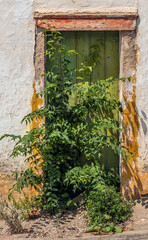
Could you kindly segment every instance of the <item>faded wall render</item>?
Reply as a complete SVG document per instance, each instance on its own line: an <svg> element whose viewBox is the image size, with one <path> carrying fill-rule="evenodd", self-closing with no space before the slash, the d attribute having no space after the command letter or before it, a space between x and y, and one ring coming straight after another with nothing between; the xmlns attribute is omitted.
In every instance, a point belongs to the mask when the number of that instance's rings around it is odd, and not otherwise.
<svg viewBox="0 0 148 240"><path fill-rule="evenodd" d="M137 22L137 35L138 53L137 58L138 64L137 62L136 93L136 104L137 112L139 120L139 125L138 144L139 152L137 160L137 168L140 169L139 173L139 177L143 186L143 193L148 193L148 96L147 92L148 88L148 43L147 45L148 39L148 23L147 25L148 19L147 11L148 9L148 2L145 0L139 1L138 4L139 17L140 16L138 21Z"/></svg>
<svg viewBox="0 0 148 240"><path fill-rule="evenodd" d="M25 133L26 126L20 124L21 120L23 116L31 111L30 101L33 95L32 82L34 78L33 53L34 53L34 24L32 14L33 0L25 0L21 1L15 0L2 0L0 3L0 72L0 136L5 133L21 134ZM4 192L8 190L11 180L9 176L11 176L12 172L24 168L24 162L20 158L16 159L11 159L9 156L12 150L13 146L12 142L5 140L0 143L0 187Z"/></svg>
<svg viewBox="0 0 148 240"><path fill-rule="evenodd" d="M0 136L5 133L23 134L27 126L19 124L24 115L30 112L36 105L35 93L40 87L40 85L34 82L35 73L34 68L35 27L35 22L33 18L33 13L36 11L47 11L52 9L63 10L69 9L86 11L93 10L102 10L107 8L111 9L116 8L120 9L137 8L140 16L137 22L137 39L136 41L138 45L137 60L137 71L134 84L135 85L129 85L129 93L133 91L133 86L134 86L135 96L134 112L136 108L136 116L138 116L138 135L136 136L137 146L136 162L131 162L132 168L136 168L136 175L138 172L140 191L144 193L148 192L147 174L148 170L148 156L147 147L148 143L147 132L147 123L148 109L146 108L148 103L147 88L147 71L148 49L147 45L148 37L147 24L148 18L147 14L148 4L145 0L141 1L129 0L124 1L114 0L90 0L83 1L79 0L57 0L55 5L55 1L39 0L26 0L22 1L16 0L4 0L0 2L1 30L0 37L0 80L1 84L0 91ZM9 181L12 171L20 170L25 167L22 159L11 159L9 155L13 147L12 142L5 140L0 143L0 188L3 188L7 180ZM135 181L137 176L129 176L128 173L124 183L132 184L132 191L134 192ZM131 132L134 125L130 124L129 128ZM126 41L125 44L125 49L129 47ZM38 75L38 83L40 82L40 77ZM7 191L8 187L4 189Z"/></svg>
<svg viewBox="0 0 148 240"><path fill-rule="evenodd" d="M56 3L52 0L51 1L45 0L35 0L34 3L34 8L35 10L39 10L43 9L47 11L47 10L56 9L79 9L77 10L91 9L98 10L96 9L114 8L126 8L133 7L137 8L137 0L123 0L125 1L119 0L65 0L67 1L61 0L57 0Z"/></svg>

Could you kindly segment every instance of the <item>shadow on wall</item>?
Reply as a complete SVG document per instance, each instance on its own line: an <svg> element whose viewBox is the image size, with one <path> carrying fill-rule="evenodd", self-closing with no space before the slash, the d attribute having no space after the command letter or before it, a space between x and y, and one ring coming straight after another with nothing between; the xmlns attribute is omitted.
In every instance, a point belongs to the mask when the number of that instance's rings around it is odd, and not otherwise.
<svg viewBox="0 0 148 240"><path fill-rule="evenodd" d="M134 133L134 128L133 123L129 120L131 119L130 114L132 113L133 115L133 109L135 114L134 117L134 121L136 125L136 126L138 129L142 129L144 135L146 136L147 134L147 127L146 122L148 119L146 113L142 110L139 112L137 107L136 106L134 102L130 102L130 103L128 102L125 96L123 96L125 105L126 105L126 109L127 108L129 113L128 120L131 124L131 126L133 130L133 135ZM136 117L138 114L138 120ZM140 115L144 116L142 117L140 117ZM140 113L141 111L141 114Z"/></svg>
<svg viewBox="0 0 148 240"><path fill-rule="evenodd" d="M124 101L126 108L124 111L123 116L123 125L125 130L123 133L123 142L125 146L129 148L129 149L134 155L127 164L123 161L122 174L122 189L123 193L127 198L128 199L136 199L141 198L141 194L143 191L143 183L142 179L139 175L139 170L137 165L137 161L139 156L138 149L138 139L137 139L141 128L145 137L147 134L147 124L146 126L147 117L146 113L143 110L139 113L135 103L136 98L135 91L133 91L132 101L127 101L127 97L123 96ZM142 117L139 116L142 115Z"/></svg>

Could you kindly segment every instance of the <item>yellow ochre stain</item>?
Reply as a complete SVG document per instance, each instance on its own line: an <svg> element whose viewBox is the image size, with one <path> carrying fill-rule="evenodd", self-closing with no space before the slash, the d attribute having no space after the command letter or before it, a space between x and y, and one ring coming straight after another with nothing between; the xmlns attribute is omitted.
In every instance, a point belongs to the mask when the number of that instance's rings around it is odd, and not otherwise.
<svg viewBox="0 0 148 240"><path fill-rule="evenodd" d="M43 106L43 100L40 96L36 95L38 94L36 90L35 83L34 81L33 83L33 89L34 91L33 96L31 101L32 111L32 112L38 109L39 109L39 107ZM39 118L37 119L33 119L33 120L30 126L30 129L38 128L39 127L41 123L43 123L44 120ZM29 167L32 167L36 173L40 175L42 172L42 171L38 166L34 164L34 160L32 159L29 163ZM40 186L38 186L38 189L36 189L32 188L32 193L35 194L40 190ZM38 153L38 149L34 149L33 151L33 155ZM39 86L41 83L41 81L39 81L38 84ZM41 158L40 154L38 154L38 157Z"/></svg>
<svg viewBox="0 0 148 240"><path fill-rule="evenodd" d="M33 96L31 101L32 111L32 112L38 109L39 109L39 107L43 105L43 99L41 97L37 96L37 92L35 86L35 82L33 82L33 87L34 91ZM32 129L38 127L39 127L40 120L41 121L42 121L41 119L35 120L35 118L32 122L31 126L29 127ZM40 80L39 82L41 82Z"/></svg>
<svg viewBox="0 0 148 240"><path fill-rule="evenodd" d="M135 75L132 79L133 89L132 96L132 100L128 102L128 97L126 91L123 93L124 99L126 102L126 107L123 112L123 123L124 129L123 136L122 141L123 139L123 145L127 147L134 155L127 164L125 160L123 161L122 166L122 191L123 193L128 199L140 197L142 189L142 183L140 178L138 174L137 161L139 155L138 150L138 144L139 124L138 115L136 109L136 88L135 86L136 78Z"/></svg>

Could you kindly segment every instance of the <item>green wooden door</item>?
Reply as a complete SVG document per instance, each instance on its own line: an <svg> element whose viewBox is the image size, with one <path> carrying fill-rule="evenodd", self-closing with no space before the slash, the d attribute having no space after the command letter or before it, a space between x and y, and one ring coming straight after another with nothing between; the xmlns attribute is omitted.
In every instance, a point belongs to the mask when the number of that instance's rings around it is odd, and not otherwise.
<svg viewBox="0 0 148 240"><path fill-rule="evenodd" d="M119 77L119 32L105 31L106 32L100 31L93 32L87 31L79 31L75 32L73 31L71 32L62 32L63 40L64 45L66 46L66 50L71 50L69 49L75 50L78 54L69 57L71 67L80 68L81 61L84 61L85 57L89 55L92 48L92 46L97 47L98 54L97 65L93 72L91 81L94 83L98 80L104 79L108 78L112 76L116 78ZM103 158L101 158L101 163L103 162L105 169L113 168L118 170L119 157L110 149L106 149L103 153ZM113 86L111 90L111 95L117 99L118 99L118 80ZM76 78L76 72L74 76L74 81L79 81ZM118 120L118 113L116 113L116 117Z"/></svg>

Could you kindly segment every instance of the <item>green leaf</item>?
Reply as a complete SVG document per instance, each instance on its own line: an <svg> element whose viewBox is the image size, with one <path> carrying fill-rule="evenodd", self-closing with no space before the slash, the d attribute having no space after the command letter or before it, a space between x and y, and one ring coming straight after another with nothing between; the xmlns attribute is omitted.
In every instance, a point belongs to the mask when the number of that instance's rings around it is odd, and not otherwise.
<svg viewBox="0 0 148 240"><path fill-rule="evenodd" d="M21 194L21 190L19 189L14 189L14 191L16 191Z"/></svg>
<svg viewBox="0 0 148 240"><path fill-rule="evenodd" d="M111 219L111 216L107 214L104 214L103 216L105 220L107 220Z"/></svg>
<svg viewBox="0 0 148 240"><path fill-rule="evenodd" d="M124 150L122 150L121 153L122 158L123 160L126 154L126 151Z"/></svg>
<svg viewBox="0 0 148 240"><path fill-rule="evenodd" d="M67 201L66 206L68 207L72 202L71 198L70 200Z"/></svg>
<svg viewBox="0 0 148 240"><path fill-rule="evenodd" d="M126 157L126 163L128 163L131 158L130 154L129 156L128 154Z"/></svg>
<svg viewBox="0 0 148 240"><path fill-rule="evenodd" d="M65 193L61 195L63 196L61 197L65 198L69 197L69 194L67 193Z"/></svg>
<svg viewBox="0 0 148 240"><path fill-rule="evenodd" d="M11 201L13 198L13 194L11 192L8 196L8 200Z"/></svg>
<svg viewBox="0 0 148 240"><path fill-rule="evenodd" d="M108 232L109 232L113 229L111 227L107 226L106 228L105 226L105 230Z"/></svg>
<svg viewBox="0 0 148 240"><path fill-rule="evenodd" d="M87 230L86 229L85 233L98 232L99 230L99 228L95 226L96 227L93 226L91 227Z"/></svg>
<svg viewBox="0 0 148 240"><path fill-rule="evenodd" d="M115 232L120 233L123 231L121 227L117 226L114 227L115 231Z"/></svg>

